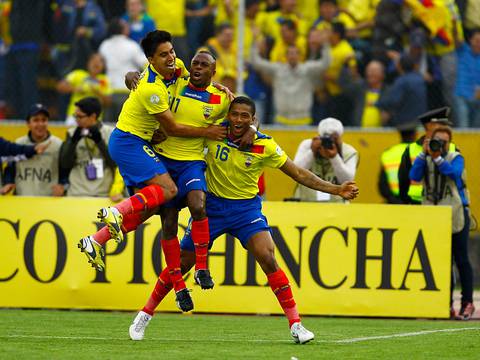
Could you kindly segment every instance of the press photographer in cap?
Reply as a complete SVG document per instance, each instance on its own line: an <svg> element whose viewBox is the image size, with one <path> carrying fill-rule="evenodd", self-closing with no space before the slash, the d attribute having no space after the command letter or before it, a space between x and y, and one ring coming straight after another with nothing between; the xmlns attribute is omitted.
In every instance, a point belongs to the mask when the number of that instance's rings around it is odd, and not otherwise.
<svg viewBox="0 0 480 360"><path fill-rule="evenodd" d="M96 97L87 97L80 100L75 103L74 117L78 126L69 129L67 133L67 137L60 150L60 163L62 168L69 170L69 186L67 190L67 196L92 196L105 197L109 196L110 190L113 182L116 165L109 155L107 146L113 127L102 123L99 119L102 110L100 102Z"/></svg>
<svg viewBox="0 0 480 360"><path fill-rule="evenodd" d="M322 179L337 184L341 184L346 181L353 181L355 177L358 161L358 151L350 145L344 142L342 138L344 130L342 123L338 120L334 118L327 118L319 122L318 131L319 135L311 139L303 140L300 144L294 159L294 163L298 166L309 170ZM343 198L318 191L313 190L302 185L298 185L295 191L294 199L303 201L346 202Z"/></svg>
<svg viewBox="0 0 480 360"><path fill-rule="evenodd" d="M452 251L454 260L459 272L462 293L460 313L455 318L463 320L470 320L475 310L473 303L473 272L468 256L468 242L470 223L469 194L466 185L466 178L464 158L458 151L450 149L452 138L452 129L448 126L443 126L434 130L429 138L424 141L422 150L415 159L409 173L410 180L421 182L423 187L422 205L450 206L452 210ZM451 316L455 317L452 297ZM451 290L453 294L453 276Z"/></svg>
<svg viewBox="0 0 480 360"><path fill-rule="evenodd" d="M407 204L420 204L422 201L422 187L421 183L410 180L409 173L413 162L418 155L423 151L424 143L430 139L433 133L437 128L452 124L449 120L450 108L448 107L443 107L429 111L423 114L416 119L421 122L425 130L425 134L416 141L408 145L404 151L398 172L399 194L402 203ZM451 143L449 151L453 151L456 149L455 145Z"/></svg>

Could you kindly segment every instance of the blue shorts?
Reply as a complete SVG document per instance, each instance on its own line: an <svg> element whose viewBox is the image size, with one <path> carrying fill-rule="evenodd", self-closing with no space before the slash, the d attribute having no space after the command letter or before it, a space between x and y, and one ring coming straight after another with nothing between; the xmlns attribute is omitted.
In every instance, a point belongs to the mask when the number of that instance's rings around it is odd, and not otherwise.
<svg viewBox="0 0 480 360"><path fill-rule="evenodd" d="M167 207L175 207L180 210L186 206L186 198L188 193L193 190L200 190L206 192L207 189L206 184L205 175L206 163L200 160L188 161L181 161L168 158L157 153L157 155L166 168L178 188L178 192L175 198L164 205Z"/></svg>
<svg viewBox="0 0 480 360"><path fill-rule="evenodd" d="M207 192L206 206L206 210L209 221L210 240L209 245L209 249L211 248L215 239L220 236L227 233L239 239L243 247L246 248L248 241L254 234L264 231L271 231L266 218L261 211L262 207L261 197L257 196L252 199L238 200L226 199L217 197ZM191 220L190 218L189 225L181 242L181 250L194 251L194 244L191 235Z"/></svg>
<svg viewBox="0 0 480 360"><path fill-rule="evenodd" d="M157 175L167 173L167 170L148 142L135 135L123 131L115 128L110 137L108 147L110 155L117 165L127 187L142 188L146 186L145 181L153 178Z"/></svg>

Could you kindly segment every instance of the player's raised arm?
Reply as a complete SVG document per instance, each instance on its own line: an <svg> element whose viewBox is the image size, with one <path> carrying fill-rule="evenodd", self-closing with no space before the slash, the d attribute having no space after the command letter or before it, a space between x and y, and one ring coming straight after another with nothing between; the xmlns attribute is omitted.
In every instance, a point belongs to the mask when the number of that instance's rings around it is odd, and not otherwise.
<svg viewBox="0 0 480 360"><path fill-rule="evenodd" d="M351 200L358 196L359 190L354 181L347 181L338 186L334 184L323 180L308 170L298 167L288 158L284 165L279 169L299 183L312 189L332 194L333 195L338 195L347 200Z"/></svg>
<svg viewBox="0 0 480 360"><path fill-rule="evenodd" d="M162 127L169 136L188 137L204 137L213 140L222 140L226 137L227 133L227 128L222 126L212 125L205 127L195 127L187 125L176 123L172 113L169 109L159 114L155 114L155 118L159 121Z"/></svg>

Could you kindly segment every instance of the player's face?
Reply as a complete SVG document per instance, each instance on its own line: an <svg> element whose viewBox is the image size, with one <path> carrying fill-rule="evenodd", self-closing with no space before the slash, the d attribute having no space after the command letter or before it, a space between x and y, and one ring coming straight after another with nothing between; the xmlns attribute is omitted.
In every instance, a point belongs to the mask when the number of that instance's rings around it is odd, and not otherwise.
<svg viewBox="0 0 480 360"><path fill-rule="evenodd" d="M192 59L190 71L190 81L194 86L199 87L204 87L208 86L211 82L212 78L215 73L215 62L212 56L208 54L204 53L199 53Z"/></svg>
<svg viewBox="0 0 480 360"><path fill-rule="evenodd" d="M46 138L48 133L48 118L44 113L40 113L30 117L30 118L28 122L28 127L31 132L33 139L38 140Z"/></svg>
<svg viewBox="0 0 480 360"><path fill-rule="evenodd" d="M159 74L163 76L171 76L175 70L175 63L176 55L172 43L168 42L165 42L158 45L156 50L153 56L148 58L148 60Z"/></svg>
<svg viewBox="0 0 480 360"><path fill-rule="evenodd" d="M105 67L104 64L103 57L99 54L94 54L89 58L87 66L89 73L95 76L103 72Z"/></svg>
<svg viewBox="0 0 480 360"><path fill-rule="evenodd" d="M240 137L248 130L249 126L253 124L254 118L252 114L250 106L246 104L234 104L230 110L227 116L229 121L230 127L230 133L235 137Z"/></svg>

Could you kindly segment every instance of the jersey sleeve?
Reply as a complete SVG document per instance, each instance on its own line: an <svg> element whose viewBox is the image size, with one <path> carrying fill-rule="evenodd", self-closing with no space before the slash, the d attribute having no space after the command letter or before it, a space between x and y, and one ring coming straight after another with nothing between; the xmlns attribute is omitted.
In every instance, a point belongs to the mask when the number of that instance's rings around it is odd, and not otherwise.
<svg viewBox="0 0 480 360"><path fill-rule="evenodd" d="M162 113L169 109L169 97L167 89L157 84L151 83L153 84L145 84L140 93L140 100L143 104L146 110L150 115Z"/></svg>
<svg viewBox="0 0 480 360"><path fill-rule="evenodd" d="M76 87L80 85L81 83L81 71L77 70L74 70L66 75L65 79L68 83L74 87Z"/></svg>
<svg viewBox="0 0 480 360"><path fill-rule="evenodd" d="M281 147L272 139L269 139L265 144L265 158L264 162L265 166L273 168L279 168L284 165L288 158L288 157Z"/></svg>

